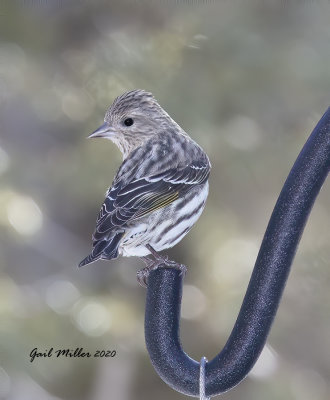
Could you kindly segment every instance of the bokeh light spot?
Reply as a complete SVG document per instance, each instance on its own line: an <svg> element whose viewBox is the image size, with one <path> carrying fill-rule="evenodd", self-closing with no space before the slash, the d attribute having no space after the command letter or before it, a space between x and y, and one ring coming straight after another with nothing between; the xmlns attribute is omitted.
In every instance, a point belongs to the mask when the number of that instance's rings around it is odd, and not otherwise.
<svg viewBox="0 0 330 400"><path fill-rule="evenodd" d="M230 287L237 286L239 282L245 282L246 279L253 267L258 253L258 242L252 239L242 238L236 237L238 238L231 238L226 241L215 251L213 259L213 274L216 280L229 288Z"/></svg>
<svg viewBox="0 0 330 400"><path fill-rule="evenodd" d="M196 319L202 314L206 307L206 299L202 291L195 286L191 285L184 285L183 290L183 295L181 312L182 318L187 319Z"/></svg>
<svg viewBox="0 0 330 400"><path fill-rule="evenodd" d="M278 361L278 356L274 350L270 346L266 344L259 357L256 363L250 372L249 377L255 379L263 380L268 378L275 373L278 367L279 362Z"/></svg>
<svg viewBox="0 0 330 400"><path fill-rule="evenodd" d="M66 93L63 97L62 102L62 110L71 120L81 122L86 120L91 114L94 108L94 104L92 99L82 90L72 89Z"/></svg>
<svg viewBox="0 0 330 400"><path fill-rule="evenodd" d="M47 289L46 296L46 302L52 309L58 313L63 314L67 313L72 305L77 301L80 296L80 294L78 290L71 282L63 280L59 280L51 283Z"/></svg>
<svg viewBox="0 0 330 400"><path fill-rule="evenodd" d="M75 319L77 323L79 329L85 333L90 336L100 336L104 334L109 328L111 324L111 316L105 306L95 301L91 301L84 304L78 304L77 309L75 315Z"/></svg>
<svg viewBox="0 0 330 400"><path fill-rule="evenodd" d="M14 229L19 233L23 235L32 235L41 229L43 220L41 211L39 207L33 199L29 197L25 196L16 195L7 203L7 214L8 220Z"/></svg>

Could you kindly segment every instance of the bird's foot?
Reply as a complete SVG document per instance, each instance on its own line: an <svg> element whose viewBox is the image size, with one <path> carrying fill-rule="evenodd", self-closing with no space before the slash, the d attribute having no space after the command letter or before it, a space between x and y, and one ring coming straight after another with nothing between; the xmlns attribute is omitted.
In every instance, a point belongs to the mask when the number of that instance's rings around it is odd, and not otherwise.
<svg viewBox="0 0 330 400"><path fill-rule="evenodd" d="M187 267L172 260L169 260L167 256L159 255L150 245L152 255L155 257L155 261L147 257L141 257L146 264L146 267L142 269L137 272L137 280L140 285L144 287L147 287L148 278L151 271L155 270L159 268L164 268L168 267L178 269L181 275L185 276L187 269Z"/></svg>
<svg viewBox="0 0 330 400"><path fill-rule="evenodd" d="M138 282L141 286L146 288L147 287L147 283L150 272L152 270L152 266L150 265L151 266L146 266L146 267L141 269L137 271L137 280Z"/></svg>

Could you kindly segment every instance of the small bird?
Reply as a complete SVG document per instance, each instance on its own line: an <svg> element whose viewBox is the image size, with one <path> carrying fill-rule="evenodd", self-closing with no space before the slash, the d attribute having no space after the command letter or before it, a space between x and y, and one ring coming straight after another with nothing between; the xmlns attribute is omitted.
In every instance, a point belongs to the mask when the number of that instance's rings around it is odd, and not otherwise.
<svg viewBox="0 0 330 400"><path fill-rule="evenodd" d="M209 190L208 179L211 166L207 155L202 149L163 109L149 92L139 89L127 92L116 98L105 114L104 124L91 134L89 138L99 137L109 139L117 145L123 155L123 161L113 181L112 185L107 191L105 200L98 215L93 236L93 250L78 266L84 266L100 259L109 260L122 256L138 256L146 262L147 266L138 277L140 284L146 286L148 272L156 262L147 256L151 254L157 260L167 261L157 252L174 246L188 233L203 211Z"/></svg>

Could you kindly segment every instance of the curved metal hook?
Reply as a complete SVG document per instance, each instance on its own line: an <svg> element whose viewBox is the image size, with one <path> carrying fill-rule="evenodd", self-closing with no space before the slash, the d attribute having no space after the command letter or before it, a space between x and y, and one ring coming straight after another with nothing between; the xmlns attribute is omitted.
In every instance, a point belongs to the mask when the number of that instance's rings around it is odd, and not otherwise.
<svg viewBox="0 0 330 400"><path fill-rule="evenodd" d="M318 123L299 155L286 181L276 204L264 236L251 278L237 320L230 336L223 350L206 365L206 396L213 396L227 391L239 383L248 373L256 361L265 343L279 304L296 250L311 208L330 169L330 107ZM161 268L151 272L148 281L145 320L146 345L153 365L160 377L172 388L187 395L199 396L199 363L191 358L183 351L179 337L179 322L183 279L178 271L170 268Z"/></svg>

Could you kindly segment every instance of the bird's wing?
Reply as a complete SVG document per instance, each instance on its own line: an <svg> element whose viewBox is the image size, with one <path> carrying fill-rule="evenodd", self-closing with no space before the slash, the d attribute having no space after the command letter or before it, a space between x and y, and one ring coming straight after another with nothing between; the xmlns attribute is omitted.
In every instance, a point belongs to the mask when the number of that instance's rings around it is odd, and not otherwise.
<svg viewBox="0 0 330 400"><path fill-rule="evenodd" d="M129 223L168 205L183 195L195 185L202 184L207 180L210 170L210 165L207 159L202 161L195 161L184 167L168 169L164 172L143 178L135 179L128 183L123 185L121 181L116 182L109 190L106 198L97 218L96 228L93 237L94 245L101 239L108 235L111 231L124 229Z"/></svg>

